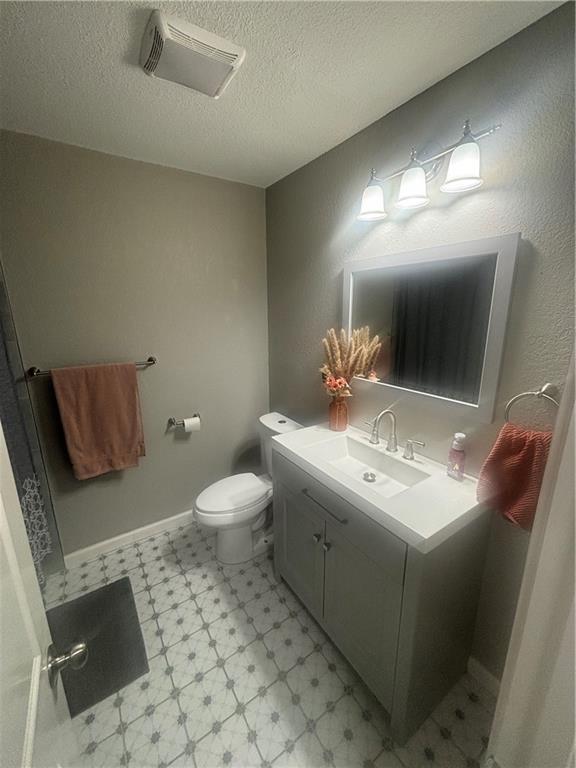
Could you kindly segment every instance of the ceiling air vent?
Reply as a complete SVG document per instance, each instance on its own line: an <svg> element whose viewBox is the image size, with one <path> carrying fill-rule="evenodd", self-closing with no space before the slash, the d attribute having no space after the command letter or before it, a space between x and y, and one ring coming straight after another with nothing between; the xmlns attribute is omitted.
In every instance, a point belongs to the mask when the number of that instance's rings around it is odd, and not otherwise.
<svg viewBox="0 0 576 768"><path fill-rule="evenodd" d="M245 57L245 50L239 46L194 25L166 15L157 10L152 13L145 31L141 47L140 62L145 72L152 76L175 82L203 93L213 98L219 98L241 65Z"/></svg>
<svg viewBox="0 0 576 768"><path fill-rule="evenodd" d="M144 70L148 73L153 73L157 66L163 47L163 40L160 33L156 27L154 27L153 34L153 42L147 59L143 64Z"/></svg>

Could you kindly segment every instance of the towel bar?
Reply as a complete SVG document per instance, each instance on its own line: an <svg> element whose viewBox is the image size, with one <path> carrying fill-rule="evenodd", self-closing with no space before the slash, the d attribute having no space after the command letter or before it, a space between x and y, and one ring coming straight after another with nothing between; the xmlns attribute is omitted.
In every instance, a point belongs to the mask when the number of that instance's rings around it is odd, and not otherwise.
<svg viewBox="0 0 576 768"><path fill-rule="evenodd" d="M36 367L31 367L25 372L29 378L36 378L42 376L49 376L52 372L49 370L42 370ZM146 368L154 365L158 362L156 356L149 356L147 360L143 361L139 361L135 362L136 368Z"/></svg>

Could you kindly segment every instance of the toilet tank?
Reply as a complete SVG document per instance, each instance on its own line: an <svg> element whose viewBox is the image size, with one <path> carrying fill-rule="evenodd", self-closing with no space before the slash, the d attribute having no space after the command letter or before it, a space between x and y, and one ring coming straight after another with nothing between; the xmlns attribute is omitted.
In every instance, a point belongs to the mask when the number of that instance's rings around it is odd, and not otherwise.
<svg viewBox="0 0 576 768"><path fill-rule="evenodd" d="M271 438L275 435L286 433L301 428L302 425L277 412L273 412L260 416L258 424L258 429L260 437L261 453L264 472L272 477L272 447Z"/></svg>

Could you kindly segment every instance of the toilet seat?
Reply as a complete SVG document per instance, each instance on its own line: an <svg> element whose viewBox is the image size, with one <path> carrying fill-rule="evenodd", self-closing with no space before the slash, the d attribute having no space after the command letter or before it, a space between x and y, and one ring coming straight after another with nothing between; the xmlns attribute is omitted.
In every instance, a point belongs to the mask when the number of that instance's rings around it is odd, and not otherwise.
<svg viewBox="0 0 576 768"><path fill-rule="evenodd" d="M214 483L200 493L196 500L195 509L198 522L210 526L219 527L245 523L260 514L268 505L272 497L272 481L267 475L257 476L252 473L243 473L227 477Z"/></svg>

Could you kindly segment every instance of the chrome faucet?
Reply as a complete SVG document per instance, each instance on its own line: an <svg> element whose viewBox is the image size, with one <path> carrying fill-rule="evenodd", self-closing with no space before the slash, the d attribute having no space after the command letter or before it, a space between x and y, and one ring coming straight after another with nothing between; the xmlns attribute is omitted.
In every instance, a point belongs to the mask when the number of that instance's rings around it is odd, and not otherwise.
<svg viewBox="0 0 576 768"><path fill-rule="evenodd" d="M371 444L378 445L379 443L379 436L380 424L383 417L387 415L390 416L391 426L387 443L386 450L390 452L396 452L398 449L397 442L396 417L392 410L388 409L383 409L376 417L372 423L372 430L369 441Z"/></svg>

